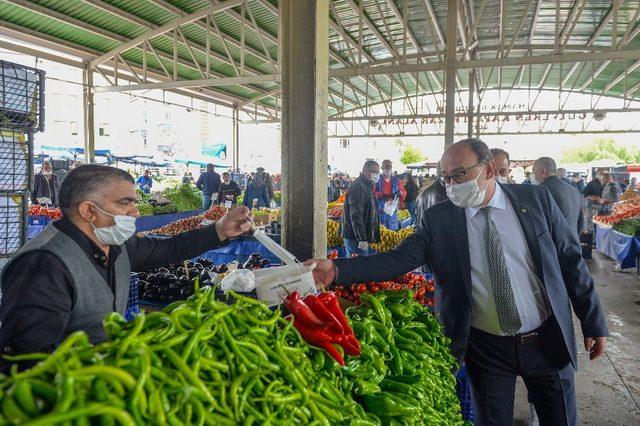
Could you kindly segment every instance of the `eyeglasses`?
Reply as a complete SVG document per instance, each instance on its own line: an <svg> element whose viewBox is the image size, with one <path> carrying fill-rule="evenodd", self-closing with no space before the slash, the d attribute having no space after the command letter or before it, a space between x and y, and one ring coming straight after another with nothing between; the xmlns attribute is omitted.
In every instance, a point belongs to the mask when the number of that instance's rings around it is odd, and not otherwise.
<svg viewBox="0 0 640 426"><path fill-rule="evenodd" d="M485 161L482 161L464 170L458 171L450 176L441 176L438 180L442 186L452 185L451 184L452 181L459 184L467 181L467 175L468 171L480 165L485 163Z"/></svg>

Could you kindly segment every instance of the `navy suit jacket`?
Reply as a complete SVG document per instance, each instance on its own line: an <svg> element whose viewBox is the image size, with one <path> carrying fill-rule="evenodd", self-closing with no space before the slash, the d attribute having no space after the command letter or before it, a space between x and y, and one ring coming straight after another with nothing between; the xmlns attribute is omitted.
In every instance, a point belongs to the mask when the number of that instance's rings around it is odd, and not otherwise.
<svg viewBox="0 0 640 426"><path fill-rule="evenodd" d="M556 176L550 176L541 184L549 190L553 198L556 202L567 222L572 228L576 230L579 236L583 228L582 197L577 188L561 179Z"/></svg>
<svg viewBox="0 0 640 426"><path fill-rule="evenodd" d="M445 333L452 341L451 348L453 355L462 361L466 352L471 324L471 272L465 210L447 200L430 208L416 231L394 250L368 257L334 260L338 269L337 284L347 284L357 282L380 281L393 279L426 263L430 266L436 277L436 310ZM543 187L535 185L501 185L504 191L515 209L535 264L535 272L545 286L551 308L561 329L566 347L574 365L577 369L577 350L572 320L571 305L579 319L584 337L608 336L608 331L603 310L592 278L582 257L580 246L574 229L570 228L550 193Z"/></svg>

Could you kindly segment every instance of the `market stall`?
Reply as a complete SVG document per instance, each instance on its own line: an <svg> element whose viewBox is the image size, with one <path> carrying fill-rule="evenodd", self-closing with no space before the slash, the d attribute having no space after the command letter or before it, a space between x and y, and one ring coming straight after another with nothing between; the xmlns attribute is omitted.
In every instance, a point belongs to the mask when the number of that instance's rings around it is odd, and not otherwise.
<svg viewBox="0 0 640 426"><path fill-rule="evenodd" d="M593 220L595 225L595 244L597 249L609 257L617 261L621 269L636 267L638 274L640 272L640 197L634 191L628 191L623 194L620 202L614 204L610 215L596 215Z"/></svg>

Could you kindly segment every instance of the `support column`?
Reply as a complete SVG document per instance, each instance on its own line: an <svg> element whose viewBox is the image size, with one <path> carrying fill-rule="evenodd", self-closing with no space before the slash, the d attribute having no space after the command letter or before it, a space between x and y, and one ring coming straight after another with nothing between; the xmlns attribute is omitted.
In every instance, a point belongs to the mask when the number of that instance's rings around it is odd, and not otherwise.
<svg viewBox="0 0 640 426"><path fill-rule="evenodd" d="M457 24L458 0L448 0L447 17L446 61L446 65L445 124L445 149L454 144L455 122L455 100L456 78L456 63L457 41Z"/></svg>
<svg viewBox="0 0 640 426"><path fill-rule="evenodd" d="M467 137L472 139L474 128L474 101L475 73L475 69L469 70L469 88L468 93L469 93L467 117Z"/></svg>
<svg viewBox="0 0 640 426"><path fill-rule="evenodd" d="M85 158L85 164L95 163L95 129L94 106L93 81L93 70L87 62L83 71L83 130Z"/></svg>
<svg viewBox="0 0 640 426"><path fill-rule="evenodd" d="M232 142L233 158L233 162L232 160L234 170L239 171L239 112L238 108L234 108L233 111L233 138Z"/></svg>
<svg viewBox="0 0 640 426"><path fill-rule="evenodd" d="M328 23L329 13L328 0L280 0L281 9L282 93L282 173L283 177L282 216L283 225L282 244L301 261L311 257L326 258L327 152L328 65Z"/></svg>

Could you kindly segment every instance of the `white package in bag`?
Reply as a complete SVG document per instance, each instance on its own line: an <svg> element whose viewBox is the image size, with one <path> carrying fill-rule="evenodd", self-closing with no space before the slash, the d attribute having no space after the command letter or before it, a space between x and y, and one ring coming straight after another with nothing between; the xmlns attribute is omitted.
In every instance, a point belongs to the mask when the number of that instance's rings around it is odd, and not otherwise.
<svg viewBox="0 0 640 426"><path fill-rule="evenodd" d="M312 272L316 265L306 266L299 263L279 267L255 270L254 272L257 298L265 303L269 306L274 306L280 304L285 297L294 291L298 291L302 297L312 294L316 294L317 291L313 277Z"/></svg>
<svg viewBox="0 0 640 426"><path fill-rule="evenodd" d="M385 202L384 209L384 213L390 216L391 216L395 213L398 208L399 202L399 196L396 195L393 200L388 200L390 201Z"/></svg>
<svg viewBox="0 0 640 426"><path fill-rule="evenodd" d="M235 269L225 277L221 282L221 290L225 291L229 290L241 292L251 292L256 286L254 271L247 269Z"/></svg>

